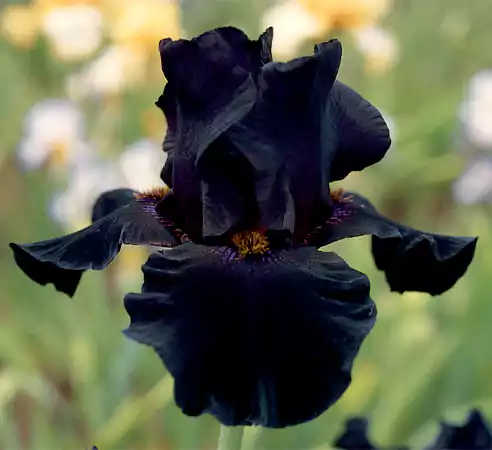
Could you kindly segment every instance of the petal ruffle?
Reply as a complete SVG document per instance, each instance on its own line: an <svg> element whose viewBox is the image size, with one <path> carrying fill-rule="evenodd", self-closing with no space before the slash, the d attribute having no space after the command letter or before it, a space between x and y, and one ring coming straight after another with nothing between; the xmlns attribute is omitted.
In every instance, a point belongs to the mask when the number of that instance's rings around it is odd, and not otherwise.
<svg viewBox="0 0 492 450"><path fill-rule="evenodd" d="M248 115L227 130L227 135L233 143L248 159L256 171L256 193L261 215L261 226L274 230L288 229L298 235L302 235L315 220L312 213L328 207L330 201L328 183L329 163L333 159L337 142L333 121L329 119L328 99L341 62L341 45L336 39L316 47L315 56L301 58L285 63L270 63L263 68L259 84L260 94L254 107Z"/></svg>
<svg viewBox="0 0 492 450"><path fill-rule="evenodd" d="M29 278L41 285L52 283L56 289L70 296L74 294L83 271L88 269L101 270L109 264L119 251L122 244L141 245L174 246L178 244L179 234L168 220L156 212L156 205L161 199L152 195L142 196L108 214L104 214L118 205L120 200L127 203L127 192L119 191L115 197L112 191L103 195L96 203L95 216L103 215L89 227L68 235L43 241L27 244L10 243L17 264Z"/></svg>
<svg viewBox="0 0 492 450"><path fill-rule="evenodd" d="M272 56L271 51L273 35L273 29L269 28L261 35L258 40L251 40L239 29L232 27L223 27L204 34L196 38L195 41L202 44L204 53L208 48L210 52L214 51L213 46L206 42L212 34L216 39L220 39L229 46L222 46L221 52L226 53L231 62L242 68L247 72L253 74L259 71L264 64L272 61ZM177 104L178 98L175 90L171 84L158 99L156 105L165 113L168 126L163 146L164 151L168 152L173 150L175 144L177 129ZM167 172L172 172L172 161L169 160ZM172 187L170 178L168 175L164 182L168 185ZM221 76L227 76L226 72ZM233 66L231 63L229 69Z"/></svg>
<svg viewBox="0 0 492 450"><path fill-rule="evenodd" d="M187 229L196 241L203 236L216 236L224 232L222 228L238 221L238 213L230 215L221 227L217 227L217 222L206 207L202 212L201 203L204 196L209 197L207 204L219 204L223 199L217 193L216 186L203 186L197 172L197 166L209 147L232 125L242 119L251 109L256 101L257 90L254 78L262 65L270 59L271 30L267 30L258 41L251 41L239 30L232 28L221 28L204 34L194 39L173 41L169 39L161 41L159 46L163 71L168 81L163 94L156 103L165 113L168 124L168 130L164 143L164 150L172 152L172 157L162 175L168 180L172 177L171 185L180 208L184 212ZM230 207L229 203L217 207L225 211ZM239 209L239 205L234 205L235 210Z"/></svg>
<svg viewBox="0 0 492 450"><path fill-rule="evenodd" d="M388 127L379 111L359 94L347 86L337 81L334 85L329 100L331 112L335 125L338 142L336 153L330 168L330 182L344 179L351 171L359 171L380 161L385 155L391 145L391 140Z"/></svg>
<svg viewBox="0 0 492 450"><path fill-rule="evenodd" d="M162 97L158 101L158 106L162 107L168 121L174 124L174 144L173 151L177 154L191 154L198 160L203 152L223 131L246 115L253 106L256 98L256 87L250 73L238 64L229 44L217 32L209 32L190 41L186 40L173 41L169 39L162 40L159 45L163 71L168 81Z"/></svg>
<svg viewBox="0 0 492 450"><path fill-rule="evenodd" d="M225 425L259 425L278 428L308 421L318 416L339 399L350 383L352 365L361 344L375 322L376 308L369 296L369 283L366 276L350 268L336 254L320 252L311 247L265 255L258 259L238 259L234 251L225 247L207 247L189 243L159 254L152 255L143 267L144 279L142 294L127 294L125 305L132 322L125 332L131 339L153 347L162 359L175 380L175 400L184 413L193 416L209 412Z"/></svg>
<svg viewBox="0 0 492 450"><path fill-rule="evenodd" d="M216 33L225 41L229 44L231 57L238 65L248 72L253 74L261 69L264 64L272 61L272 50L273 28L268 28L265 32L261 34L258 40L250 40L244 32L234 27L221 27L197 37L197 40L204 40L209 33Z"/></svg>
<svg viewBox="0 0 492 450"><path fill-rule="evenodd" d="M423 232L398 223L380 214L368 200L358 194L348 193L345 196L334 201L332 216L305 239L306 244L320 247L341 239L369 234L373 235L372 250L377 268L385 272L386 278L391 290L402 293L406 291L418 291L438 295L451 288L465 273L474 256L477 238L447 236Z"/></svg>

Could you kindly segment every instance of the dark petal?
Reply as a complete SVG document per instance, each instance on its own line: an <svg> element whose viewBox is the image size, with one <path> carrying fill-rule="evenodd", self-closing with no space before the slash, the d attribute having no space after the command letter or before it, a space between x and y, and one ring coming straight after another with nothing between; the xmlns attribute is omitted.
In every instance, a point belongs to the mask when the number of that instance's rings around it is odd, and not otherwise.
<svg viewBox="0 0 492 450"><path fill-rule="evenodd" d="M335 82L330 97L330 108L335 125L338 138L338 147L330 169L330 181L335 181L343 179L352 171L359 171L380 161L389 149L391 141L387 124L377 109L355 91L340 82Z"/></svg>
<svg viewBox="0 0 492 450"><path fill-rule="evenodd" d="M151 198L139 200L134 199L132 203L122 207L96 221L90 226L80 231L61 237L28 244L20 244L10 243L16 263L27 276L37 283L43 285L53 283L56 289L70 296L74 294L83 271L88 269L101 270L109 264L119 251L122 244L168 246L177 245L177 241L172 231L166 228L169 224L155 212L156 199Z"/></svg>
<svg viewBox="0 0 492 450"><path fill-rule="evenodd" d="M203 224L202 183L198 175L194 156L189 154L184 155L172 153L172 178L173 196L180 212L183 217L183 226L193 241L201 241L203 232Z"/></svg>
<svg viewBox="0 0 492 450"><path fill-rule="evenodd" d="M451 449L465 449L469 450L476 449L492 449L492 435L486 422L479 411L473 410L470 414L465 424L461 426L450 425L445 423L441 423L441 431L435 442L429 449Z"/></svg>
<svg viewBox="0 0 492 450"><path fill-rule="evenodd" d="M230 45L217 33L211 32L191 41L184 40L172 41L168 39L161 41L159 46L163 71L168 80L163 98L158 101L169 121L176 121L173 149L176 153L193 155L198 159L209 144L231 125L242 118L252 107L256 98L256 89L255 84L248 72L238 65L230 51Z"/></svg>
<svg viewBox="0 0 492 450"><path fill-rule="evenodd" d="M97 199L92 208L92 223L112 213L118 209L133 202L135 199L134 194L137 193L133 190L124 188L103 192Z"/></svg>
<svg viewBox="0 0 492 450"><path fill-rule="evenodd" d="M272 55L272 48L274 33L273 28L269 27L259 37L258 41L261 47L261 60L263 64L269 63L273 60Z"/></svg>
<svg viewBox="0 0 492 450"><path fill-rule="evenodd" d="M295 208L295 221L296 235L302 235L314 220L315 211L321 211L330 203L328 183L329 163L333 159L336 146L336 133L332 122L329 118L328 98L337 74L341 58L341 47L339 41L333 40L318 47L314 56L296 59L287 63L270 63L263 68L260 83L260 97L252 110L244 119L227 129L227 135L238 149L248 158L257 173L256 192L257 198L262 200L260 207L262 224L265 228L279 230L293 225L294 214L290 207L292 197ZM281 213L270 214L281 208Z"/></svg>
<svg viewBox="0 0 492 450"><path fill-rule="evenodd" d="M182 40L178 41L165 40L160 42L160 48L163 70L168 80L163 96L158 101L158 106L162 108L168 121L168 130L164 144L165 150L173 152L172 169L167 171L172 173L172 187L180 209L186 218L186 228L196 241L202 236L215 236L218 230L202 212L203 187L197 173L196 167L211 144L234 123L243 118L253 106L256 99L256 86L250 74L236 61L237 56L227 41L217 31L205 34L191 41ZM225 211L230 205L221 205Z"/></svg>
<svg viewBox="0 0 492 450"><path fill-rule="evenodd" d="M222 27L210 32L219 34L221 38L229 44L231 53L236 64L240 66L248 72L253 73L259 70L265 64L272 61L272 52L271 52L273 37L273 28L268 28L265 32L260 35L259 39L254 41L250 40L244 32L234 27ZM205 37L208 33L197 38L198 42Z"/></svg>
<svg viewBox="0 0 492 450"><path fill-rule="evenodd" d="M377 268L385 272L386 278L391 290L402 293L406 291L418 291L438 295L451 288L465 273L474 256L477 238L447 236L422 232L393 221L380 214L368 200L356 194L347 193L345 198L334 202L332 216L311 235L307 237L306 244L320 247L341 239L369 234L373 235L372 242L372 251Z"/></svg>
<svg viewBox="0 0 492 450"><path fill-rule="evenodd" d="M49 261L40 262L27 251L22 250L33 243L24 246L11 243L10 245L14 252L14 257L18 266L22 269L27 276L40 285L45 285L52 282L57 290L66 294L72 298L78 286L84 270L74 270L62 268ZM115 189L101 194L97 199L92 209L92 221L93 223L117 210L133 201L135 191L128 189Z"/></svg>
<svg viewBox="0 0 492 450"><path fill-rule="evenodd" d="M174 159L174 155L171 151L167 156L165 163L161 171L160 177L163 182L168 186L173 189L173 171Z"/></svg>
<svg viewBox="0 0 492 450"><path fill-rule="evenodd" d="M222 45L222 51L228 54L230 61L239 66L249 73L257 72L265 64L272 61L272 56L271 51L273 35L273 29L269 28L261 34L258 40L253 41L248 38L245 33L238 29L233 27L223 27L204 34L195 39L195 41L204 45L206 51L212 52L216 50L208 41L211 34L215 39L211 40L222 39L227 45ZM177 122L177 102L176 93L173 89L172 85L168 85L155 104L166 114L168 128L163 147L165 152L172 150L176 138ZM166 40L164 45L168 45L171 41Z"/></svg>
<svg viewBox="0 0 492 450"><path fill-rule="evenodd" d="M366 276L352 269L335 254L319 252L314 248L303 248L264 256L258 259L238 259L232 250L225 247L210 247L188 244L151 256L143 268L145 280L141 294L127 294L125 305L132 322L125 332L131 339L153 347L162 359L175 380L175 400L184 413L193 416L205 413L213 414L225 425L259 425L278 428L305 422L318 416L339 399L350 383L352 365L362 342L373 326L376 318L376 308L369 296L369 283Z"/></svg>
<svg viewBox="0 0 492 450"><path fill-rule="evenodd" d="M244 155L236 149L223 134L207 149L198 166L198 170L202 184L203 221L207 236L211 237L220 236L235 227L242 229L256 229L258 222L258 209L254 189L254 169Z"/></svg>
<svg viewBox="0 0 492 450"><path fill-rule="evenodd" d="M335 441L333 445L334 447L347 450L371 450L376 448L370 441L368 437L368 421L364 418L353 418L348 420L345 425L345 431Z"/></svg>
<svg viewBox="0 0 492 450"><path fill-rule="evenodd" d="M158 99L155 104L165 114L167 125L166 135L163 144L163 148L164 152L171 152L173 149L175 144L177 129L177 102L175 93L171 85L166 85L163 94Z"/></svg>

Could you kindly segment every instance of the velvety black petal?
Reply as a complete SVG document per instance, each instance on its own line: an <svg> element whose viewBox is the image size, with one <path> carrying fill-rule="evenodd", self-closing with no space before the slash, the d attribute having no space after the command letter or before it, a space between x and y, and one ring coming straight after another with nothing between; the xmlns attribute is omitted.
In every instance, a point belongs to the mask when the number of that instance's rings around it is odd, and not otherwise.
<svg viewBox="0 0 492 450"><path fill-rule="evenodd" d="M196 41L202 41L211 33L216 34L230 46L226 49L234 63L248 72L253 73L257 72L265 64L272 61L272 56L271 51L273 35L273 29L269 28L261 35L258 40L251 40L239 29L232 27L222 27L198 37ZM156 105L165 113L167 121L167 130L165 139L163 145L163 151L168 152L173 150L175 144L177 129L177 97L172 85L169 85L158 99ZM172 180L169 174L172 170L172 160L166 160L166 169L163 173L163 181L172 188Z"/></svg>
<svg viewBox="0 0 492 450"><path fill-rule="evenodd" d="M203 220L208 230L208 236L220 236L236 226L242 229L254 229L258 222L258 208L255 196L254 185L255 172L252 166L245 156L234 147L224 134L222 135L208 148L198 167L198 172L202 181Z"/></svg>
<svg viewBox="0 0 492 450"><path fill-rule="evenodd" d="M210 32L190 41L186 40L172 41L168 39L161 41L159 46L163 71L168 80L162 100L158 103L164 108L164 113L176 122L173 150L177 153L194 155L198 159L203 151L225 130L232 124L241 119L253 106L256 96L256 86L249 73L238 65L228 43L218 33Z"/></svg>
<svg viewBox="0 0 492 450"><path fill-rule="evenodd" d="M441 430L434 444L428 448L433 449L447 449L451 450L458 449L462 450L465 449L469 450L478 449L492 449L492 435L488 425L479 411L473 410L470 414L465 424L461 426L452 425L444 423L441 424Z"/></svg>
<svg viewBox="0 0 492 450"><path fill-rule="evenodd" d="M216 236L222 232L213 226L218 222L212 217L207 217L208 209L202 212L200 203L203 195L201 181L197 174L196 166L210 145L226 130L233 124L243 118L252 108L256 99L257 89L251 74L244 66L251 55L237 44L239 30L222 29L206 33L190 41L184 40L175 41L163 40L159 45L163 70L168 80L164 93L157 103L163 110L168 121L168 132L164 145L165 149L172 152L172 187L179 206L186 216L186 225L195 239L199 236ZM236 222L238 217L232 215L226 219L228 223ZM210 203L220 203L221 198L212 197ZM228 205L223 205L222 210L228 212ZM213 191L208 190L206 194L210 196ZM233 47L228 40L234 41Z"/></svg>
<svg viewBox="0 0 492 450"><path fill-rule="evenodd" d="M96 200L93 206L91 220L94 222L112 213L118 209L133 202L134 203L136 191L124 188L103 192Z"/></svg>
<svg viewBox="0 0 492 450"><path fill-rule="evenodd" d="M29 278L41 285L53 283L56 289L69 295L73 296L83 271L88 269L101 270L109 264L119 251L122 244L167 246L178 245L177 236L170 223L154 211L158 199L150 195L136 200L95 221L92 225L80 231L61 237L28 244L20 244L10 243L17 264ZM119 197L123 193L119 191L115 198L112 193L105 194L96 204L98 216L101 209L115 207L120 199L127 201L126 193ZM113 202L111 206L107 201Z"/></svg>
<svg viewBox="0 0 492 450"><path fill-rule="evenodd" d="M329 105L335 125L338 139L338 147L330 168L330 181L343 180L351 171L359 171L380 161L389 149L391 141L387 124L377 109L355 91L340 82L335 82L330 95Z"/></svg>
<svg viewBox="0 0 492 450"><path fill-rule="evenodd" d="M173 170L174 156L172 152L168 152L166 160L165 163L161 171L161 172L160 176L164 183L171 188L173 187Z"/></svg>
<svg viewBox="0 0 492 450"><path fill-rule="evenodd" d="M176 94L171 85L167 85L163 93L154 104L162 110L166 118L167 128L165 138L163 142L163 152L172 152L175 145L177 129L177 103Z"/></svg>
<svg viewBox="0 0 492 450"><path fill-rule="evenodd" d="M272 61L272 52L271 52L273 37L273 28L268 28L265 32L261 34L258 40L250 40L244 32L234 27L222 27L214 30L209 33L216 33L229 44L231 53L236 64L237 64L247 71L253 73L259 70L265 64ZM197 38L198 40L203 39L206 34Z"/></svg>
<svg viewBox="0 0 492 450"><path fill-rule="evenodd" d="M473 258L478 238L446 236L419 231L393 221L380 214L369 201L361 196L348 192L345 197L334 201L332 216L311 235L307 236L306 243L320 247L341 239L369 234L373 235L372 250L376 266L385 273L387 281L391 289L398 292L417 291L438 295L451 288L466 271Z"/></svg>
<svg viewBox="0 0 492 450"><path fill-rule="evenodd" d="M260 93L253 109L244 119L227 129L227 135L233 143L249 160L257 173L256 190L261 216L261 225L269 229L289 229L294 232L294 215L296 235L302 235L313 221L317 211L321 211L330 204L328 183L329 163L333 159L336 148L336 135L333 122L329 117L328 98L336 77L341 58L341 47L339 41L333 40L317 47L314 56L296 59L287 63L270 63L263 68L259 85Z"/></svg>
<svg viewBox="0 0 492 450"><path fill-rule="evenodd" d="M376 448L370 441L368 437L368 421L364 418L353 418L348 420L345 425L345 430L335 441L333 445L334 447L347 450L371 450Z"/></svg>
<svg viewBox="0 0 492 450"><path fill-rule="evenodd" d="M261 69L262 66L272 60L271 50L273 35L273 29L269 28L255 41L251 40L239 29L232 27L222 27L198 37L196 41L204 41L209 34L216 34L230 46L224 49L233 62L248 72L253 73ZM176 137L177 123L177 100L176 95L171 84L157 100L156 104L166 115L167 123L168 127L163 147L164 151L172 151Z"/></svg>
<svg viewBox="0 0 492 450"><path fill-rule="evenodd" d="M128 294L125 299L125 306L131 318L131 324L125 332L130 338L154 348L162 359L175 380L175 400L184 413L193 416L205 413L213 414L225 425L253 424L277 428L309 421L322 413L340 397L350 383L352 365L361 344L375 322L376 307L369 297L369 283L366 276L350 268L336 254L320 252L308 247L250 258L242 259L231 249L224 247L210 247L188 244L151 256L143 268L145 280L141 294Z"/></svg>

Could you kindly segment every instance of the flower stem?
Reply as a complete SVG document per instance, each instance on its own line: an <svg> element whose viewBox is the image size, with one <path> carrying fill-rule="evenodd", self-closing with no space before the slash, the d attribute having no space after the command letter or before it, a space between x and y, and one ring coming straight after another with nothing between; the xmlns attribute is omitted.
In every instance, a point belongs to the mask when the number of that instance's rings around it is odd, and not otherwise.
<svg viewBox="0 0 492 450"><path fill-rule="evenodd" d="M234 427L227 427L221 424L220 433L218 446L218 450L241 450L241 447L244 430L244 427L240 426Z"/></svg>

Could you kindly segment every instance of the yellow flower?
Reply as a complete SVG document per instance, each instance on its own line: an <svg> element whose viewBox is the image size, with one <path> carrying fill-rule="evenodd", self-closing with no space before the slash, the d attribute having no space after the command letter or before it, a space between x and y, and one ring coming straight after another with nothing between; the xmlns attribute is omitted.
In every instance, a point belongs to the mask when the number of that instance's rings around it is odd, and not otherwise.
<svg viewBox="0 0 492 450"><path fill-rule="evenodd" d="M314 38L322 35L324 31L320 22L317 17L312 14L301 5L298 0L288 0L274 6L266 11L262 19L263 29L272 26L274 30L273 51L276 58L284 59L288 59L292 57L296 54L299 47L304 41L310 38Z"/></svg>
<svg viewBox="0 0 492 450"><path fill-rule="evenodd" d="M285 0L267 10L263 18L263 26L273 26L275 35L273 51L278 58L289 58L296 55L301 44L308 39L322 39L333 30L340 29L356 32L368 28L372 28L383 15L388 11L391 0ZM369 70L382 71L390 65L393 54L389 55L392 49L383 57L372 58L369 63Z"/></svg>
<svg viewBox="0 0 492 450"><path fill-rule="evenodd" d="M117 281L122 290L127 289L133 289L136 283L140 282L141 276L141 265L145 262L149 255L149 249L141 246L123 246L116 260L117 270L115 271L117 274Z"/></svg>
<svg viewBox="0 0 492 450"><path fill-rule="evenodd" d="M102 96L106 98L110 98L119 95L122 91L136 86L142 83L146 78L146 62L145 55L140 52L135 52L123 45L111 45L106 48L98 57L86 65L79 73L73 74L67 79L67 89L70 97L76 99L81 99L93 96L95 97Z"/></svg>
<svg viewBox="0 0 492 450"><path fill-rule="evenodd" d="M3 8L0 14L0 25L3 35L13 44L23 49L31 49L39 33L39 16L36 10L30 5L21 4L17 5L13 4Z"/></svg>
<svg viewBox="0 0 492 450"><path fill-rule="evenodd" d="M112 4L114 13L114 22L109 30L112 38L116 43L127 47L131 49L136 53L153 54L157 51L157 45L160 39L167 37L176 38L180 36L180 10L177 2L168 0L118 0Z"/></svg>
<svg viewBox="0 0 492 450"><path fill-rule="evenodd" d="M32 4L45 10L49 10L61 7L69 6L88 5L97 6L102 2L99 0L32 0Z"/></svg>
<svg viewBox="0 0 492 450"><path fill-rule="evenodd" d="M55 56L62 60L75 60L82 59L94 53L99 47L102 41L102 16L99 10L91 6L83 5L71 5L52 9L43 14L42 28L45 35Z"/></svg>
<svg viewBox="0 0 492 450"><path fill-rule="evenodd" d="M366 71L372 74L378 75L383 74L394 67L397 61L399 51L398 44L394 36L389 32L383 28L371 26L358 30L354 31L354 36L356 44L363 55L365 60Z"/></svg>
<svg viewBox="0 0 492 450"><path fill-rule="evenodd" d="M321 22L326 32L332 29L351 29L362 28L374 24L388 11L390 4L390 0L298 0L301 5Z"/></svg>
<svg viewBox="0 0 492 450"><path fill-rule="evenodd" d="M179 1L175 0L33 0L28 4L5 7L0 16L1 27L6 38L15 45L27 49L31 47L38 35L42 33L48 40L54 53L58 58L69 60L83 58L92 54L97 50L105 33L117 47L124 47L135 56L131 58L147 62L150 55L154 55L157 50L157 42L164 37L178 38L181 34Z"/></svg>

